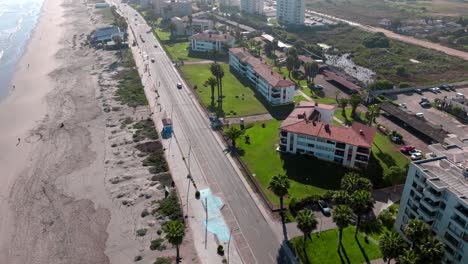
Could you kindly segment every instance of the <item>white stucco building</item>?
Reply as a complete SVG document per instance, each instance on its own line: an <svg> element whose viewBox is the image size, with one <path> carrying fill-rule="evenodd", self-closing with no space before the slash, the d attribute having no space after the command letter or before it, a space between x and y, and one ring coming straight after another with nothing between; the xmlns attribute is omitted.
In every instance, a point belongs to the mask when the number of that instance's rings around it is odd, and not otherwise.
<svg viewBox="0 0 468 264"><path fill-rule="evenodd" d="M235 38L228 34L218 34L217 32L206 31L196 34L190 37L189 38L190 44L190 48L192 51L203 52L212 52L214 49L220 53L227 53L230 48L234 47L235 42Z"/></svg>
<svg viewBox="0 0 468 264"><path fill-rule="evenodd" d="M305 5L304 0L277 0L277 10L276 17L279 23L283 24L292 25L303 25L305 17Z"/></svg>
<svg viewBox="0 0 468 264"><path fill-rule="evenodd" d="M241 11L246 13L253 14L263 14L264 2L263 0L240 0L240 7Z"/></svg>
<svg viewBox="0 0 468 264"><path fill-rule="evenodd" d="M336 106L330 105L324 105L311 102L300 102L288 117L283 122L280 127L280 136L279 151L296 154L302 154L311 155L326 161L335 162L347 167L366 168L371 154L372 145L376 131L374 128L356 122L350 127L332 125L332 121Z"/></svg>
<svg viewBox="0 0 468 264"><path fill-rule="evenodd" d="M461 139L454 137L446 138L445 143L430 145L429 148L436 157L412 163L408 172L400 203L400 207L395 225L396 230L401 232L410 219L420 219L427 223L436 235L445 245L445 263L468 263L468 139Z"/></svg>
<svg viewBox="0 0 468 264"><path fill-rule="evenodd" d="M181 17L186 16L192 14L192 2L188 1L179 1L155 0L151 0L151 5L152 3L154 13L157 15L167 19L170 18L177 16L177 17Z"/></svg>
<svg viewBox="0 0 468 264"><path fill-rule="evenodd" d="M281 76L275 72L273 70L268 64L260 59L253 56L243 48L231 48L229 51L229 61L230 69L239 76L248 79L255 90L259 93L272 105L280 105L293 103L295 88L295 84L291 81Z"/></svg>

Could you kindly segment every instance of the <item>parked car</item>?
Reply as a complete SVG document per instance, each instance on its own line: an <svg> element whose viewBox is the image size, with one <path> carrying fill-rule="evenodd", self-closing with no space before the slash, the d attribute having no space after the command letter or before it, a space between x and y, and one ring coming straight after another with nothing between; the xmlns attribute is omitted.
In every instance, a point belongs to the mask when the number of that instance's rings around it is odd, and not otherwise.
<svg viewBox="0 0 468 264"><path fill-rule="evenodd" d="M398 136L392 136L391 139L391 141L397 144L401 144L402 142L402 138Z"/></svg>
<svg viewBox="0 0 468 264"><path fill-rule="evenodd" d="M155 61L155 59L153 58L151 58L151 62L154 63Z"/></svg>
<svg viewBox="0 0 468 264"><path fill-rule="evenodd" d="M399 103L398 105L400 106L398 107L407 108L407 104L405 103Z"/></svg>
<svg viewBox="0 0 468 264"><path fill-rule="evenodd" d="M420 160L422 157L422 153L413 153L413 155L412 153L410 157L412 161L416 160Z"/></svg>
<svg viewBox="0 0 468 264"><path fill-rule="evenodd" d="M182 89L182 84L181 83L177 83L177 87L178 89Z"/></svg>
<svg viewBox="0 0 468 264"><path fill-rule="evenodd" d="M408 153L412 155L413 154L418 154L416 153L422 154L422 152L423 151L416 149L413 150Z"/></svg>
<svg viewBox="0 0 468 264"><path fill-rule="evenodd" d="M440 85L439 88L443 90L449 91L450 90L448 86L448 85L443 84L445 85Z"/></svg>
<svg viewBox="0 0 468 264"><path fill-rule="evenodd" d="M423 97L422 97L420 101L420 103L425 102L429 102L429 100L427 98Z"/></svg>
<svg viewBox="0 0 468 264"><path fill-rule="evenodd" d="M157 46L155 43L154 48L158 48L158 44Z"/></svg>
<svg viewBox="0 0 468 264"><path fill-rule="evenodd" d="M319 200L318 203L324 215L330 215L330 209L327 203L323 200Z"/></svg>
<svg viewBox="0 0 468 264"><path fill-rule="evenodd" d="M321 90L325 89L324 88L322 85L316 84L318 85L314 85L314 89Z"/></svg>
<svg viewBox="0 0 468 264"><path fill-rule="evenodd" d="M401 152L408 155L409 153L415 149L415 147L410 145L406 145L401 148L400 149Z"/></svg>
<svg viewBox="0 0 468 264"><path fill-rule="evenodd" d="M456 91L455 87L452 85L448 85L448 89L452 91Z"/></svg>
<svg viewBox="0 0 468 264"><path fill-rule="evenodd" d="M420 102L421 107L426 108L430 107L432 105L428 102Z"/></svg>
<svg viewBox="0 0 468 264"><path fill-rule="evenodd" d="M423 93L421 89L415 89L414 91L419 94L422 95Z"/></svg>
<svg viewBox="0 0 468 264"><path fill-rule="evenodd" d="M414 115L418 118L423 119L424 117L424 113L418 112L420 113L417 113Z"/></svg>

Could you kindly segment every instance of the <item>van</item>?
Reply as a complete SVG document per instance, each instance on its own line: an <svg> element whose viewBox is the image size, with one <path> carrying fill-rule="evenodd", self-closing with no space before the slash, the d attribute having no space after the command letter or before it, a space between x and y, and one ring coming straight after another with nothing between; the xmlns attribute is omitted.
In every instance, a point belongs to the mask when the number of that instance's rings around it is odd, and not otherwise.
<svg viewBox="0 0 468 264"><path fill-rule="evenodd" d="M416 117L420 118L424 118L424 114L420 112L415 114L416 116Z"/></svg>
<svg viewBox="0 0 468 264"><path fill-rule="evenodd" d="M456 98L460 98L464 99L465 98L464 94L457 92L455 96Z"/></svg>

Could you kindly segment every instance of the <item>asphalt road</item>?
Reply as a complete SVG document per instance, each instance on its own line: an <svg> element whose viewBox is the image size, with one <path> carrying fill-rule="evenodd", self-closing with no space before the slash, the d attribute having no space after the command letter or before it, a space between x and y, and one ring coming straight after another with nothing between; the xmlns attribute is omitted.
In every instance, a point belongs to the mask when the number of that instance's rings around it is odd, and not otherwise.
<svg viewBox="0 0 468 264"><path fill-rule="evenodd" d="M231 208L239 227L249 246L255 258L254 263L288 263L281 238L274 233L245 187L241 179L226 156L225 152L216 140L210 129L208 117L202 114L194 104L192 91L186 86L170 59L163 50L160 44L151 33L147 33L149 27L141 16L134 9L122 4L121 9L128 19L129 25L134 33L141 51L147 54L149 59L154 58L154 63L148 62L150 72L160 96L160 101L163 108L177 126L174 127L174 132L178 138L184 137L192 143L192 156L201 167L204 175L209 183L218 187L223 196L225 204ZM177 89L176 84L180 82L184 84L183 89ZM141 41L140 34L145 41ZM248 259L245 263L252 263ZM182 146L188 149L189 146Z"/></svg>
<svg viewBox="0 0 468 264"><path fill-rule="evenodd" d="M446 91L442 90L441 93L434 93L426 91L421 95L414 93L410 95L405 94L401 94L397 95L396 102L399 103L406 103L407 107L406 110L412 113L416 113L420 112L424 114L424 118L429 122L433 124L437 127L438 126L442 127L445 130L450 133L455 134L463 138L468 134L468 127L461 123L455 118L447 113L431 107L429 108L424 108L419 105L422 97L424 97L433 102L436 97L441 99L445 96L449 97L453 97L458 92L468 95L468 88L458 88L456 92L450 91Z"/></svg>

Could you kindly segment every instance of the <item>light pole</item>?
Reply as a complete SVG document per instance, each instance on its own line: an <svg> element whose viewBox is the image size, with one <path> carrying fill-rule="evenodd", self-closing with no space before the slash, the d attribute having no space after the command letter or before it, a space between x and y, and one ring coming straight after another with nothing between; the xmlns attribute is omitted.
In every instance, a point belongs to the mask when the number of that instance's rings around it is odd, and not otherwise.
<svg viewBox="0 0 468 264"><path fill-rule="evenodd" d="M191 144L189 145L188 162L188 177L187 175L188 181L188 185L186 201L186 214L185 218L189 217L188 216L188 205L189 193L191 182L191 177L190 164L191 148Z"/></svg>
<svg viewBox="0 0 468 264"><path fill-rule="evenodd" d="M231 229L230 231L228 243L227 254L228 252L227 257L227 264L229 264L230 256L230 243L232 235L233 230L234 231L236 231L239 229L237 228L235 229Z"/></svg>

